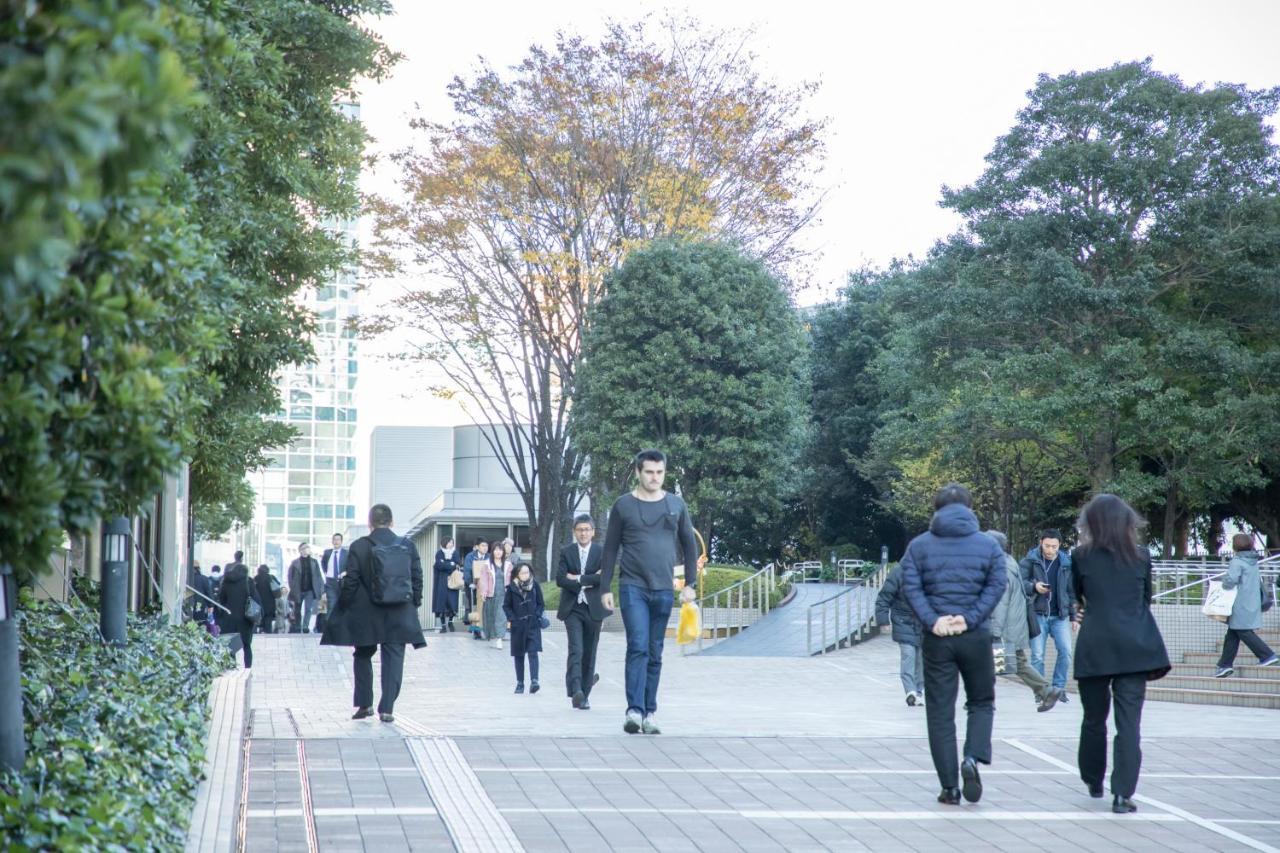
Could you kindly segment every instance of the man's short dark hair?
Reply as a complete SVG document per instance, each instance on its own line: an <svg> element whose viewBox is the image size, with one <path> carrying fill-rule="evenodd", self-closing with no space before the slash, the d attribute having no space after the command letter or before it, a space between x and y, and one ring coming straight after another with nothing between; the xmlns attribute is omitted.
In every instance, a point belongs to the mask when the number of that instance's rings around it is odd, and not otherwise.
<svg viewBox="0 0 1280 853"><path fill-rule="evenodd" d="M372 527L387 527L391 525L393 521L392 510L385 504L375 504L370 508L369 515L369 522Z"/></svg>
<svg viewBox="0 0 1280 853"><path fill-rule="evenodd" d="M934 504L935 510L939 510L948 505L957 503L972 508L972 497L968 488L961 484L953 482L942 487L935 496Z"/></svg>
<svg viewBox="0 0 1280 853"><path fill-rule="evenodd" d="M1056 528L1047 528L1041 531L1039 539L1042 541L1046 539L1055 539L1061 542L1062 540L1062 536L1060 530Z"/></svg>
<svg viewBox="0 0 1280 853"><path fill-rule="evenodd" d="M665 465L667 460L665 455L661 450L651 448L640 451L636 456L634 460L634 467L637 472L641 471L645 462L656 462Z"/></svg>
<svg viewBox="0 0 1280 853"><path fill-rule="evenodd" d="M234 561L238 563L242 561L244 556L243 551L238 550L234 552Z"/></svg>
<svg viewBox="0 0 1280 853"><path fill-rule="evenodd" d="M575 527L580 524L588 524L594 527L594 522L590 514L583 513L576 516L574 520L574 525Z"/></svg>
<svg viewBox="0 0 1280 853"><path fill-rule="evenodd" d="M331 539L335 537L341 540L344 538L342 533L336 532L332 535Z"/></svg>

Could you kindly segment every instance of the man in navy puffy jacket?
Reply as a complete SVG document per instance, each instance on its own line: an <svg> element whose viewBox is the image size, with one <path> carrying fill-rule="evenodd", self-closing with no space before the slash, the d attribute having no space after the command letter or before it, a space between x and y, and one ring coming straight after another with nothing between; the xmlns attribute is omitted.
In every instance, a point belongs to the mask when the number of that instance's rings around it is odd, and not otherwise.
<svg viewBox="0 0 1280 853"><path fill-rule="evenodd" d="M990 764L992 751L991 739L994 714L995 676L989 620L1008 583L1003 552L993 539L981 533L968 488L953 482L938 492L929 531L911 540L902 559L903 590L924 628L923 647L927 726L932 758L943 790L937 799L944 804L958 804L962 794L970 802L977 802L983 793L977 763ZM963 678L968 719L963 761L958 765L954 713L959 678ZM956 784L963 775L963 790Z"/></svg>

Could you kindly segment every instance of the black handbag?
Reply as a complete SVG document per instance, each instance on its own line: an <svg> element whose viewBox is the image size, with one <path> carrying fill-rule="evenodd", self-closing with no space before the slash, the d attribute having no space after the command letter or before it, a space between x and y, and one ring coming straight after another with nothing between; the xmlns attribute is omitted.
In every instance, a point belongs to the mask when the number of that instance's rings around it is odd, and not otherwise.
<svg viewBox="0 0 1280 853"><path fill-rule="evenodd" d="M1033 599L1027 597L1026 603L1028 630L1028 634L1031 639L1039 636L1041 632L1034 608Z"/></svg>
<svg viewBox="0 0 1280 853"><path fill-rule="evenodd" d="M244 611L244 618L253 625L257 625L261 621L263 613L260 603L255 599L247 596Z"/></svg>

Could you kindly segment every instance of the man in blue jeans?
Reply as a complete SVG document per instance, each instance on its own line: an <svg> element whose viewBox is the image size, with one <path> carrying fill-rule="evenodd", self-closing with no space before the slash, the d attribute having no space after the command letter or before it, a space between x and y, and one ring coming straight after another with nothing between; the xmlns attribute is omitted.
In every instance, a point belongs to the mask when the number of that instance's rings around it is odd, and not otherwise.
<svg viewBox="0 0 1280 853"><path fill-rule="evenodd" d="M1055 529L1046 529L1041 534L1039 546L1030 550L1019 565L1025 593L1032 598L1040 635L1031 639L1031 664L1041 675L1045 674L1044 658L1048 636L1052 636L1057 654L1052 679L1052 688L1059 692L1060 701L1067 702L1065 689L1072 658L1072 634L1078 627L1075 598L1071 575L1072 564L1070 555L1061 551L1061 533Z"/></svg>
<svg viewBox="0 0 1280 853"><path fill-rule="evenodd" d="M685 584L680 600L693 601L699 564L698 547L687 507L681 498L663 491L666 457L661 451L649 449L636 455L634 466L639 483L633 491L619 497L610 511L602 555L601 586L610 591L615 567L620 567L619 600L627 641L625 677L628 706L623 730L629 733L660 734L655 717L665 635L674 600L674 568L677 558L677 542L682 552ZM603 593L604 608L614 609L612 592Z"/></svg>

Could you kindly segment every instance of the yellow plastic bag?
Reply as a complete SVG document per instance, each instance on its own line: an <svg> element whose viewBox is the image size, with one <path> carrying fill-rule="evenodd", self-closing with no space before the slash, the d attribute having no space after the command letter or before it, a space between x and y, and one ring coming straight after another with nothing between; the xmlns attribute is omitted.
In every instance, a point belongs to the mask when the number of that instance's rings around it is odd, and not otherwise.
<svg viewBox="0 0 1280 853"><path fill-rule="evenodd" d="M700 612L698 606L692 602L687 602L682 605L678 623L676 640L678 644L683 645L695 642L701 633L700 620Z"/></svg>

